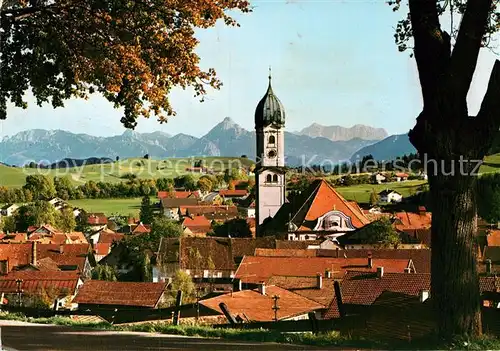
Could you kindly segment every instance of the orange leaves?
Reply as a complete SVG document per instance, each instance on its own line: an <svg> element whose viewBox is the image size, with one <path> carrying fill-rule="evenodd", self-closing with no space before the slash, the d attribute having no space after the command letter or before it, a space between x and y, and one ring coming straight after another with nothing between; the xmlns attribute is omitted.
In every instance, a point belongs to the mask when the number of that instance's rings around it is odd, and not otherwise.
<svg viewBox="0 0 500 351"><path fill-rule="evenodd" d="M122 121L126 127L134 127L139 116L148 117L154 115L161 123L175 113L167 97L174 86L192 87L197 95L203 97L206 93L206 85L218 89L221 85L214 70L202 71L199 66L200 59L194 51L198 43L194 35L194 27L207 28L213 26L219 19L232 26L236 22L226 14L227 10L249 11L249 2L239 0L64 0L51 9L54 16L44 12L23 19L6 30L4 37L12 36L13 41L5 44L2 51L7 59L0 81L5 88L0 94L0 116L5 115L5 104L7 99L15 100L18 106L23 106L22 95L30 87L39 101L46 101L51 98L57 106L60 100L75 96L84 98L94 89L102 94L117 107L123 107L125 112ZM56 63L53 69L45 70L45 57L49 57ZM16 62L24 62L22 66L14 63L14 57ZM44 37L40 33L51 33ZM27 50L19 51L20 46Z"/></svg>

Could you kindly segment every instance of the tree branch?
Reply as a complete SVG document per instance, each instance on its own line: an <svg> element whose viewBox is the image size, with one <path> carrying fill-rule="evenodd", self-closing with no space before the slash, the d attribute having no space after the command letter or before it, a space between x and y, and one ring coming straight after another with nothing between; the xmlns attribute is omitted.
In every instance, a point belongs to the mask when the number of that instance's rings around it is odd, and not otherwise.
<svg viewBox="0 0 500 351"><path fill-rule="evenodd" d="M437 83L450 56L450 39L449 35L441 30L437 5L437 0L410 0L409 3L412 28L414 39L414 51L418 69L424 103L424 110L430 105L434 98L437 87Z"/></svg>
<svg viewBox="0 0 500 351"><path fill-rule="evenodd" d="M0 17L8 20L15 21L32 15L40 12L56 8L59 6L55 4L51 4L53 5L28 7L19 9L6 10L0 11Z"/></svg>
<svg viewBox="0 0 500 351"><path fill-rule="evenodd" d="M489 148L492 142L494 137L498 134L500 126L500 60L496 60L490 78L487 90L476 118L476 122L480 127L480 134L478 138L482 144L484 144L486 148Z"/></svg>
<svg viewBox="0 0 500 351"><path fill-rule="evenodd" d="M456 94L457 98L465 99L469 90L472 79L476 68L479 51L481 47L482 40L486 32L486 28L488 23L488 17L491 10L493 0L468 0L466 10L463 16L456 42L451 58L450 67L450 74Z"/></svg>

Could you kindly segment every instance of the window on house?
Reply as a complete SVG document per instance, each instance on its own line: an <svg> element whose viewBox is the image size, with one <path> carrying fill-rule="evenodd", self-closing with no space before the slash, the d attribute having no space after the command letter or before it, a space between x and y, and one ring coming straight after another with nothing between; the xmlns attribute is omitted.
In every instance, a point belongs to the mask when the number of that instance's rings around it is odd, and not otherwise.
<svg viewBox="0 0 500 351"><path fill-rule="evenodd" d="M268 142L270 144L275 144L275 137L276 136L272 135L270 137L269 135Z"/></svg>
<svg viewBox="0 0 500 351"><path fill-rule="evenodd" d="M272 181L272 177L269 173L266 177L266 182L271 183Z"/></svg>
<svg viewBox="0 0 500 351"><path fill-rule="evenodd" d="M275 175L273 175L273 182L277 183L278 181L278 177L275 173Z"/></svg>

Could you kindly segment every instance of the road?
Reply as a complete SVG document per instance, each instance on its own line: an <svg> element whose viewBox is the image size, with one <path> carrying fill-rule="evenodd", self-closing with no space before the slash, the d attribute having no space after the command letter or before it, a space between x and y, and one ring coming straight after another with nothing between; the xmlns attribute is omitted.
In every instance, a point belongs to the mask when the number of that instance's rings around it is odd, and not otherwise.
<svg viewBox="0 0 500 351"><path fill-rule="evenodd" d="M35 350L39 351L58 350L160 350L260 350L294 350L319 349L306 346L290 345L271 343L258 343L231 341L216 339L199 338L135 332L119 332L99 331L80 328L73 328L49 325L41 325L4 321L0 321L2 346L4 351L26 351Z"/></svg>

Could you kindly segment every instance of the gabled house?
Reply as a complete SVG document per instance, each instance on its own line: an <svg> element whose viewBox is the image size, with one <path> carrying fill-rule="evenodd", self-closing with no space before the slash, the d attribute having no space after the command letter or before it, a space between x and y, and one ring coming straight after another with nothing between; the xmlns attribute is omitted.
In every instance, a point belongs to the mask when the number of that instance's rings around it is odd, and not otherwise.
<svg viewBox="0 0 500 351"><path fill-rule="evenodd" d="M396 173L395 176L396 181L399 182L408 180L409 175L406 173L399 172L401 173Z"/></svg>
<svg viewBox="0 0 500 351"><path fill-rule="evenodd" d="M179 198L175 198L163 197L160 201L161 210L163 214L167 219L176 220L180 219L179 213L181 207L190 206L194 206L199 204L198 198L193 197Z"/></svg>
<svg viewBox="0 0 500 351"><path fill-rule="evenodd" d="M235 190L227 189L223 189L219 190L219 196L220 196L224 199L243 199L248 196L248 191L245 189L233 189Z"/></svg>
<svg viewBox="0 0 500 351"><path fill-rule="evenodd" d="M388 178L384 175L380 173L376 173L371 176L372 183L376 184L380 184L386 181L387 179Z"/></svg>
<svg viewBox="0 0 500 351"><path fill-rule="evenodd" d="M0 209L0 215L2 216L9 217L13 215L14 213L19 207L17 204L7 204Z"/></svg>
<svg viewBox="0 0 500 351"><path fill-rule="evenodd" d="M85 310L98 311L103 309L108 310L116 308L139 309L156 309L164 300L167 283L135 282L121 282L94 280L87 280L79 290L73 302L78 304L78 309Z"/></svg>
<svg viewBox="0 0 500 351"><path fill-rule="evenodd" d="M76 306L71 303L78 289L83 283L78 272L72 271L61 271L27 270L25 271L13 271L5 275L0 275L0 292L2 296L6 295L9 304L14 305L17 300L17 295L18 289L22 289L22 297L24 306L36 305L38 300L45 300L50 297L50 301L43 301L49 305L46 307L61 309L61 308L74 310Z"/></svg>
<svg viewBox="0 0 500 351"><path fill-rule="evenodd" d="M246 322L253 322L274 321L276 316L278 321L307 319L309 312L314 312L323 309L324 306L312 300L274 285L268 286L263 282L257 289L251 290L244 290L218 296L200 301L200 305L222 314L222 312L219 306L222 302L226 305L232 315L238 320ZM275 295L279 297L279 309L275 315L273 308Z"/></svg>
<svg viewBox="0 0 500 351"><path fill-rule="evenodd" d="M94 231L106 228L108 223L108 219L106 215L103 213L88 213L87 218L87 224L92 228L90 229Z"/></svg>
<svg viewBox="0 0 500 351"><path fill-rule="evenodd" d="M201 215L202 216L197 216L185 217L182 222L182 227L186 229L187 228L192 235L199 236L204 236L211 231L211 221L206 218L205 216Z"/></svg>
<svg viewBox="0 0 500 351"><path fill-rule="evenodd" d="M284 204L270 221L262 224L262 232L265 234L270 233L283 236L289 240L314 240L327 237L335 238L349 232L362 227L370 222L356 203L347 201L327 182L323 179L316 179L307 190L302 193L301 198Z"/></svg>
<svg viewBox="0 0 500 351"><path fill-rule="evenodd" d="M387 189L378 193L381 202L392 203L398 203L402 201L403 199L403 195L398 192L394 190Z"/></svg>

